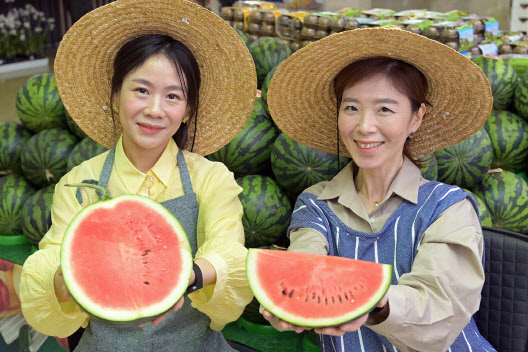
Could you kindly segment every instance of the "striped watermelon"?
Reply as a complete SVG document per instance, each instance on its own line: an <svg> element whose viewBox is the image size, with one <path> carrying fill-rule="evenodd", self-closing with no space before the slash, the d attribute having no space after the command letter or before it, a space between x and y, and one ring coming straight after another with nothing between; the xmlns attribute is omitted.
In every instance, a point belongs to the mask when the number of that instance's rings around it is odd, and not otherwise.
<svg viewBox="0 0 528 352"><path fill-rule="evenodd" d="M491 214L492 222L492 226L496 228L500 228L515 232L526 234L528 231L528 183L515 174L509 171L503 171L501 172L493 172L486 175L474 190L474 193L483 200Z"/></svg>
<svg viewBox="0 0 528 352"><path fill-rule="evenodd" d="M75 145L67 159L67 170L68 172L74 167L80 164L84 161L92 158L108 150L106 148L88 137L87 137Z"/></svg>
<svg viewBox="0 0 528 352"><path fill-rule="evenodd" d="M251 43L249 49L254 61L257 75L257 81L258 87L261 87L268 73L281 62L287 58L292 54L291 48L281 39L277 37L271 37L263 36Z"/></svg>
<svg viewBox="0 0 528 352"><path fill-rule="evenodd" d="M467 189L462 189L466 192L470 194L477 204L478 209L479 211L479 215L482 227L483 226L492 227L492 221L490 212L483 200L474 193Z"/></svg>
<svg viewBox="0 0 528 352"><path fill-rule="evenodd" d="M515 110L519 115L525 119L528 119L528 70L523 75L519 76L518 84L514 92L514 104Z"/></svg>
<svg viewBox="0 0 528 352"><path fill-rule="evenodd" d="M285 134L281 133L274 143L271 153L271 159L272 169L278 184L295 198L303 191L307 188L319 182L332 179L340 170L350 162L350 159L342 156L339 157L339 162L336 154L332 154L316 150L296 142Z"/></svg>
<svg viewBox="0 0 528 352"><path fill-rule="evenodd" d="M33 184L39 187L43 187L57 183L60 179L67 171L67 161L69 155L78 141L76 137L70 132L64 129L56 128L44 130L33 135L24 148L21 159L23 173Z"/></svg>
<svg viewBox="0 0 528 352"><path fill-rule="evenodd" d="M83 139L89 137L84 132L75 122L68 112L65 109L65 114L67 125L70 131L76 136L80 139Z"/></svg>
<svg viewBox="0 0 528 352"><path fill-rule="evenodd" d="M484 128L490 137L493 148L493 160L490 168L501 168L515 173L520 172L525 169L528 155L528 123L520 117L509 111L501 111L493 110L484 125Z"/></svg>
<svg viewBox="0 0 528 352"><path fill-rule="evenodd" d="M470 59L482 69L489 81L491 86L493 98L493 109L500 110L508 110L513 106L514 92L519 80L516 72L513 66L506 60L500 58L481 56L477 56Z"/></svg>
<svg viewBox="0 0 528 352"><path fill-rule="evenodd" d="M267 103L267 93L271 79L273 76L278 66L278 65L272 69L266 76L261 88L261 92L262 104L267 114L270 115L270 114Z"/></svg>
<svg viewBox="0 0 528 352"><path fill-rule="evenodd" d="M273 179L269 177L260 175L247 175L236 179L236 183L244 189L239 195L244 211L242 219L245 235L245 244L248 248L264 246L276 243L285 234L290 222L292 207L287 195Z"/></svg>
<svg viewBox="0 0 528 352"><path fill-rule="evenodd" d="M31 195L37 191L34 187L25 177L13 174L12 174L0 178L0 236L13 235L22 235L22 226L21 228L23 208L24 204Z"/></svg>
<svg viewBox="0 0 528 352"><path fill-rule="evenodd" d="M279 132L263 109L261 102L261 98L257 98L252 113L243 129L237 136L221 149L207 156L209 160L222 162L227 166L230 171L234 173L236 178L246 175L253 174L260 174L270 169L270 156L273 143L279 134Z"/></svg>
<svg viewBox="0 0 528 352"><path fill-rule="evenodd" d="M493 156L493 149L490 138L485 130L482 128L471 136L457 144L435 152L435 156L438 164L438 181L458 186L462 188L471 188L480 181L490 168Z"/></svg>
<svg viewBox="0 0 528 352"><path fill-rule="evenodd" d="M66 118L65 115L66 111L59 95L54 74L50 73L44 73L35 75L28 79L20 88L17 95L16 106L17 115L28 130L36 132L51 128L67 128Z"/></svg>
<svg viewBox="0 0 528 352"><path fill-rule="evenodd" d="M47 232L51 226L51 210L55 186L51 185L38 190L28 198L24 205L22 215L22 232L28 239L30 243L37 245Z"/></svg>
<svg viewBox="0 0 528 352"><path fill-rule="evenodd" d="M416 158L417 160L424 161L425 165L420 169L422 177L428 180L432 181L436 181L438 177L438 163L437 163L435 155L432 153L427 155Z"/></svg>
<svg viewBox="0 0 528 352"><path fill-rule="evenodd" d="M13 172L21 175L22 171L20 166L21 160L21 154L23 149L27 142L31 137L31 133L21 125L12 121L0 122L0 175L5 175Z"/></svg>
<svg viewBox="0 0 528 352"><path fill-rule="evenodd" d="M245 46L249 46L249 40L246 34L242 31L236 28L234 28L234 29L244 42L247 45Z"/></svg>

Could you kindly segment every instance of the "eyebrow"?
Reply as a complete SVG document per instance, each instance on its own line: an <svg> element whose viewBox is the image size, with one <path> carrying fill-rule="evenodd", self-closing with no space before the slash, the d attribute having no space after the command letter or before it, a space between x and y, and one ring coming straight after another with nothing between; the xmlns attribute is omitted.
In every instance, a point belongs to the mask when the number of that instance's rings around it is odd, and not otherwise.
<svg viewBox="0 0 528 352"><path fill-rule="evenodd" d="M379 99L375 100L375 103L380 104L392 104L397 105L398 103L396 100L388 98L381 98L383 99ZM345 98L344 97L343 102L349 102L356 103L360 102L356 99L354 98Z"/></svg>
<svg viewBox="0 0 528 352"><path fill-rule="evenodd" d="M150 81L143 79L133 79L130 81L137 83L143 84L149 87L152 87L153 85ZM164 88L165 90L169 91L174 90L178 90L183 91L183 89L181 86L177 85L171 85L173 86L168 86Z"/></svg>

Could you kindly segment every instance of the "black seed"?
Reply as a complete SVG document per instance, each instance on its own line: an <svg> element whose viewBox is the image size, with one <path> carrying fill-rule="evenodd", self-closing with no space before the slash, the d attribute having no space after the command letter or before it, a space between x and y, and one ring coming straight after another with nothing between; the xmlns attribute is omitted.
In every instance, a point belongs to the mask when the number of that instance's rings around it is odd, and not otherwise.
<svg viewBox="0 0 528 352"><path fill-rule="evenodd" d="M317 298L317 303L320 304L320 300L321 302L319 295Z"/></svg>
<svg viewBox="0 0 528 352"><path fill-rule="evenodd" d="M293 296L294 290L293 290L289 293L289 297L292 297Z"/></svg>
<svg viewBox="0 0 528 352"><path fill-rule="evenodd" d="M325 297L325 305L328 306L328 298Z"/></svg>
<svg viewBox="0 0 528 352"><path fill-rule="evenodd" d="M312 295L312 299L315 299L316 298L316 294L314 292Z"/></svg>
<svg viewBox="0 0 528 352"><path fill-rule="evenodd" d="M309 300L309 296L306 296L305 299L305 303Z"/></svg>
<svg viewBox="0 0 528 352"><path fill-rule="evenodd" d="M335 304L335 301L333 295L331 299L332 300L332 304Z"/></svg>
<svg viewBox="0 0 528 352"><path fill-rule="evenodd" d="M288 292L284 289L282 292L283 295L286 295L287 293Z"/></svg>
<svg viewBox="0 0 528 352"><path fill-rule="evenodd" d="M338 296L339 302L342 303L342 299L341 296Z"/></svg>
<svg viewBox="0 0 528 352"><path fill-rule="evenodd" d="M145 281L144 284L148 285L151 284L147 281Z"/></svg>
<svg viewBox="0 0 528 352"><path fill-rule="evenodd" d="M348 301L348 297L346 293L344 295L346 300Z"/></svg>

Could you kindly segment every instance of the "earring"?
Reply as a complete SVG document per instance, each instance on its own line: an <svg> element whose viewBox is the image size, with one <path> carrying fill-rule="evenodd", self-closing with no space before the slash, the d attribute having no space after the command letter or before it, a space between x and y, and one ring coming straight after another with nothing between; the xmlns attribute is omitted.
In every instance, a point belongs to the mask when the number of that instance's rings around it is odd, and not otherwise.
<svg viewBox="0 0 528 352"><path fill-rule="evenodd" d="M112 104L112 108L115 114L119 114L119 107L115 101Z"/></svg>
<svg viewBox="0 0 528 352"><path fill-rule="evenodd" d="M413 138L414 136L414 132L411 132L408 137L409 138Z"/></svg>
<svg viewBox="0 0 528 352"><path fill-rule="evenodd" d="M187 114L182 120L182 121L184 124L187 123L188 119L189 121L189 117Z"/></svg>

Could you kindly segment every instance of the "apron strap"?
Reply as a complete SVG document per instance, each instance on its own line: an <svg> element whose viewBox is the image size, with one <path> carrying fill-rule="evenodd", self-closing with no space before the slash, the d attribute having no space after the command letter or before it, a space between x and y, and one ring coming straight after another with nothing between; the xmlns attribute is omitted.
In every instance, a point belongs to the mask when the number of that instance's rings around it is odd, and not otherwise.
<svg viewBox="0 0 528 352"><path fill-rule="evenodd" d="M179 149L177 154L177 158L178 166L180 170L180 174L184 195L189 195L193 193L193 189L187 165L185 161L183 153L181 149Z"/></svg>

